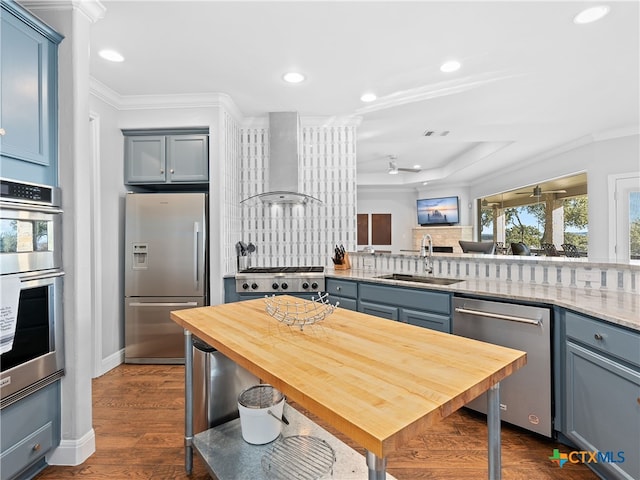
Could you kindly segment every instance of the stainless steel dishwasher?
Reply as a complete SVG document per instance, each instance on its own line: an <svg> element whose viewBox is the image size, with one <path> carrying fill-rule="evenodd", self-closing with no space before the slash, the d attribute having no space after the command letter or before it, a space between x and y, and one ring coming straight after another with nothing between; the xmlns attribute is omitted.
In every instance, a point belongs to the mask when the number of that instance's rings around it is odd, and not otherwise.
<svg viewBox="0 0 640 480"><path fill-rule="evenodd" d="M500 412L502 420L548 437L552 436L552 418L551 323L551 309L544 307L530 306L460 297L455 297L452 332L457 335L520 350L527 352L527 363L524 367L500 382ZM486 393L466 405L469 408L486 414Z"/></svg>

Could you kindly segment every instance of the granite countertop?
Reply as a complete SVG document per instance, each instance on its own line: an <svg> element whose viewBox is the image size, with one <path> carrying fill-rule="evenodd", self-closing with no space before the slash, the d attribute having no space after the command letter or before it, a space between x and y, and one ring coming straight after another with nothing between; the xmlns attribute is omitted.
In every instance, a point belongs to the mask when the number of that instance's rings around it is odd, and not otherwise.
<svg viewBox="0 0 640 480"><path fill-rule="evenodd" d="M484 295L499 298L551 304L595 317L633 330L640 331L640 295L630 293L593 289L569 287L559 287L547 285L536 285L514 281L478 280L463 280L457 283L445 286L378 278L375 277L386 273L369 270L347 270L339 271L327 267L324 275L328 278L346 279L432 290L440 290L454 293Z"/></svg>

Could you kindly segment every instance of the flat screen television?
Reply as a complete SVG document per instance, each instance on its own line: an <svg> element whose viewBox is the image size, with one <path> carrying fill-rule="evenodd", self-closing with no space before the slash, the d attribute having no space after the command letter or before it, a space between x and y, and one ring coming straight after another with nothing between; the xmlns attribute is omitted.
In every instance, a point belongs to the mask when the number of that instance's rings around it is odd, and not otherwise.
<svg viewBox="0 0 640 480"><path fill-rule="evenodd" d="M446 197L419 199L417 201L418 224L422 226L445 225L450 225L459 223L459 201L457 196Z"/></svg>

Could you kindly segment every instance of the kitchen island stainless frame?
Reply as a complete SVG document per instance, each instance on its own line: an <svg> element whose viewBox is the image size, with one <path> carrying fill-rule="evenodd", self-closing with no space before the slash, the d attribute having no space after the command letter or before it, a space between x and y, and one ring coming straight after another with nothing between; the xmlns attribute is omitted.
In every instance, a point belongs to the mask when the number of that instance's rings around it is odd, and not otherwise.
<svg viewBox="0 0 640 480"><path fill-rule="evenodd" d="M271 383L292 399L356 441L365 448L369 480L383 480L386 476L386 454L425 429L431 422L445 417L488 389L488 463L490 480L501 479L499 392L499 381L526 364L526 353L463 338L388 321L356 312L338 311L318 335L284 329L264 313L264 299L172 312L172 318L185 329L185 469L191 473L193 452L192 363L191 333L197 335L266 382ZM364 378L362 386L371 387L366 382L375 382L376 387L392 396L395 403L389 405L376 398L377 389L371 388L370 398L360 398L349 392L353 380L348 376L351 368L358 370ZM261 356L266 352L282 355L299 348L308 353L310 364L301 359L304 376L299 378L286 357L272 364ZM357 363L362 358L379 361L381 368L368 377ZM319 354L327 366L324 379L320 371L311 373ZM352 348L359 353L352 358L340 346L344 340L357 343ZM407 376L397 379L398 368L387 364L394 355L399 361ZM379 415L373 420L358 406L375 408ZM341 392L352 401L348 402L332 402L335 392ZM432 364L445 352L449 353L448 363ZM332 378L330 389L325 382L330 371L340 375ZM236 322L254 326L254 330L245 332ZM357 328L365 325L374 332L369 336ZM440 370L448 372L446 386L442 376L437 374ZM377 352L361 348L366 345L379 347ZM373 427L381 425L383 431L377 433ZM255 342L267 338L260 348ZM422 373L415 369L416 365L423 365ZM387 376L385 368L396 369ZM348 358L356 364L343 363ZM405 396L397 397L399 392L405 392ZM279 370L279 363L286 367ZM336 416L331 408L337 408Z"/></svg>

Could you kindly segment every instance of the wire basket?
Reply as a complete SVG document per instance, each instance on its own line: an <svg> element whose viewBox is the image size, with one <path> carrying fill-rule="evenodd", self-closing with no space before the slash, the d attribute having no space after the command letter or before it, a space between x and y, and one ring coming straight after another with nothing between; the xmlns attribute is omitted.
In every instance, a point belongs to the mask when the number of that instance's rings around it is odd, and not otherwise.
<svg viewBox="0 0 640 480"><path fill-rule="evenodd" d="M288 300L280 300L277 296L265 297L266 312L280 322L290 326L299 326L302 331L305 325L311 325L319 322L323 320L335 310L339 304L339 301L333 306L329 301L329 293L320 293L317 298L313 297L311 301L301 299L296 301Z"/></svg>

